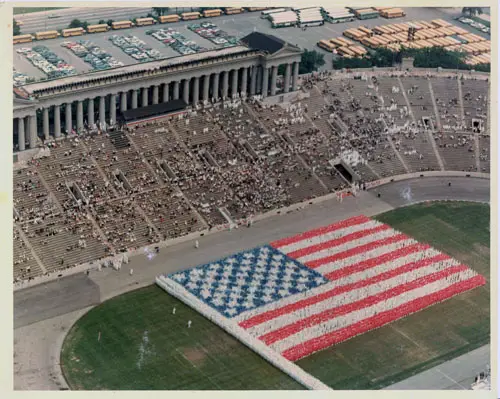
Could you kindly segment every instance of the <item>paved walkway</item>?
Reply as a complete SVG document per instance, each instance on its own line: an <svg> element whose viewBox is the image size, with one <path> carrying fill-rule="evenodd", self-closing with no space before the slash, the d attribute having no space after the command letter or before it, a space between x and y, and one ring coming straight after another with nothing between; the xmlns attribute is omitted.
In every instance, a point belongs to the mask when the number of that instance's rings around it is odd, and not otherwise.
<svg viewBox="0 0 500 399"><path fill-rule="evenodd" d="M238 251L254 247L276 239L298 233L363 213L369 217L411 203L436 199L451 199L489 202L489 180L466 178L440 178L430 177L392 183L378 188L375 192L362 192L355 198L347 198L341 204L336 200L330 200L310 206L300 211L268 218L255 223L250 229L245 227L199 238L200 248L196 250L192 241L161 249L160 255L149 261L145 254L132 257L129 265L125 265L120 272L109 269L91 272L90 277L78 274L37 286L14 292L14 389L19 390L52 390L67 387L60 373L59 355L64 335L74 322L93 306L109 298L134 289L152 284L155 276L192 267ZM134 269L133 277L128 274L129 267ZM381 197L377 199L376 192L381 192ZM453 186L448 187L449 180Z"/></svg>
<svg viewBox="0 0 500 399"><path fill-rule="evenodd" d="M490 344L484 346L416 375L386 388L388 390L469 390L471 385L474 381L476 375L485 370L487 365L491 364L490 359L491 351Z"/></svg>

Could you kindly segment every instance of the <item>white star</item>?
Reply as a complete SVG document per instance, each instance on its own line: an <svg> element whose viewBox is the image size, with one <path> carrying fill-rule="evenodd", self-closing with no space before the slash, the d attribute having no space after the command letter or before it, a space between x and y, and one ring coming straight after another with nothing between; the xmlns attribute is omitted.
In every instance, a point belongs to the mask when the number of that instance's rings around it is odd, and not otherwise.
<svg viewBox="0 0 500 399"><path fill-rule="evenodd" d="M229 308L231 309L227 309L226 312L228 314L232 316L234 316L237 312L237 310L233 308Z"/></svg>
<svg viewBox="0 0 500 399"><path fill-rule="evenodd" d="M179 282L181 282L185 280L186 278L184 274L179 274L172 276L173 279Z"/></svg>
<svg viewBox="0 0 500 399"><path fill-rule="evenodd" d="M220 298L214 298L212 301L213 304L217 306L222 306L224 305L224 301Z"/></svg>

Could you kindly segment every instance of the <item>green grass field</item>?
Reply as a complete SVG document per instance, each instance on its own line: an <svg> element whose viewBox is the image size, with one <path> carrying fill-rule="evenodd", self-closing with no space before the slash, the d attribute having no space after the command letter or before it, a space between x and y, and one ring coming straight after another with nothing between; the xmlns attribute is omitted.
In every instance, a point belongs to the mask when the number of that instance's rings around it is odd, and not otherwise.
<svg viewBox="0 0 500 399"><path fill-rule="evenodd" d="M16 15L30 13L38 12L49 11L67 8L68 7L14 7L13 10L13 14Z"/></svg>
<svg viewBox="0 0 500 399"><path fill-rule="evenodd" d="M61 355L62 369L72 389L264 389L301 389L302 387L193 310L154 285L110 300L92 310L75 324L66 338ZM378 389L396 382L488 343L490 339L489 284L433 306L413 315L300 360L297 364L335 389ZM458 259L489 279L489 230L490 210L488 205L457 202L413 205L380 215L377 219ZM187 320L193 321L191 329L186 328ZM175 306L176 314L171 313Z"/></svg>

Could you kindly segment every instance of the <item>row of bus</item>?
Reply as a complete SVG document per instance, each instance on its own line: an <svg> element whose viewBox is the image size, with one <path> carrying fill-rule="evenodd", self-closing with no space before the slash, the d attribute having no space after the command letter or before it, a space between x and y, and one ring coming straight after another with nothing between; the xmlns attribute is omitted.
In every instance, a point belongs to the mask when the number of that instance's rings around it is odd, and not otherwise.
<svg viewBox="0 0 500 399"><path fill-rule="evenodd" d="M418 49L433 47L441 47L453 51L461 51L475 55L490 52L491 43L481 36L473 34L462 28L445 21L438 19L429 22L425 21L411 22L372 27L374 28L361 27L348 29L342 33L346 38L354 40L365 46L373 49L380 48L388 48L397 52L402 47ZM330 49L325 43L319 46L330 51ZM413 27L413 32L409 30Z"/></svg>
<svg viewBox="0 0 500 399"><path fill-rule="evenodd" d="M395 36L399 38L408 40L412 39L417 40L424 39L433 39L433 38L467 34L469 32L464 29L450 24L445 26L439 22L434 23L434 21L429 22L425 21L420 21L418 22L412 22L392 24L388 25L376 26L372 28L360 27L348 29L343 32L343 35L357 41L368 38L386 37ZM414 29L410 39L410 29Z"/></svg>
<svg viewBox="0 0 500 399"><path fill-rule="evenodd" d="M317 43L319 47L328 51L348 58L361 57L367 54L367 50L361 46L350 40L343 37L339 37L326 40L321 40Z"/></svg>
<svg viewBox="0 0 500 399"><path fill-rule="evenodd" d="M112 22L111 26L104 24L88 25L87 29L81 28L73 28L63 29L60 34L57 30L42 32L38 32L33 35L29 34L18 35L13 37L13 44L26 43L36 40L44 40L56 38L61 36L65 37L80 36L86 33L94 33L105 32L111 29L115 30L122 29L127 29L136 26L146 26L153 25L157 23L173 23L181 20L185 21L216 17L223 15L231 15L243 13L244 9L237 7L227 7L222 9L216 9L204 10L202 13L198 12L187 12L179 15L175 14L160 16L156 19L151 17L143 18L137 18L135 23L129 20ZM247 7L246 10L250 12L267 10L269 8L263 7Z"/></svg>

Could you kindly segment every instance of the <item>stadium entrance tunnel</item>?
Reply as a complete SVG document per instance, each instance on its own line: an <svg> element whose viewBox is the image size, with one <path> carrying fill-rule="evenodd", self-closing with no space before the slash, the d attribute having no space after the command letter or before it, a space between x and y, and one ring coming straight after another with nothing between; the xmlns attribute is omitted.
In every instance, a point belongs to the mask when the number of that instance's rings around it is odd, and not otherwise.
<svg viewBox="0 0 500 399"><path fill-rule="evenodd" d="M342 161L333 162L332 164L334 168L337 172L341 174L344 179L351 184L360 180L359 176L351 169L351 167L341 160Z"/></svg>

